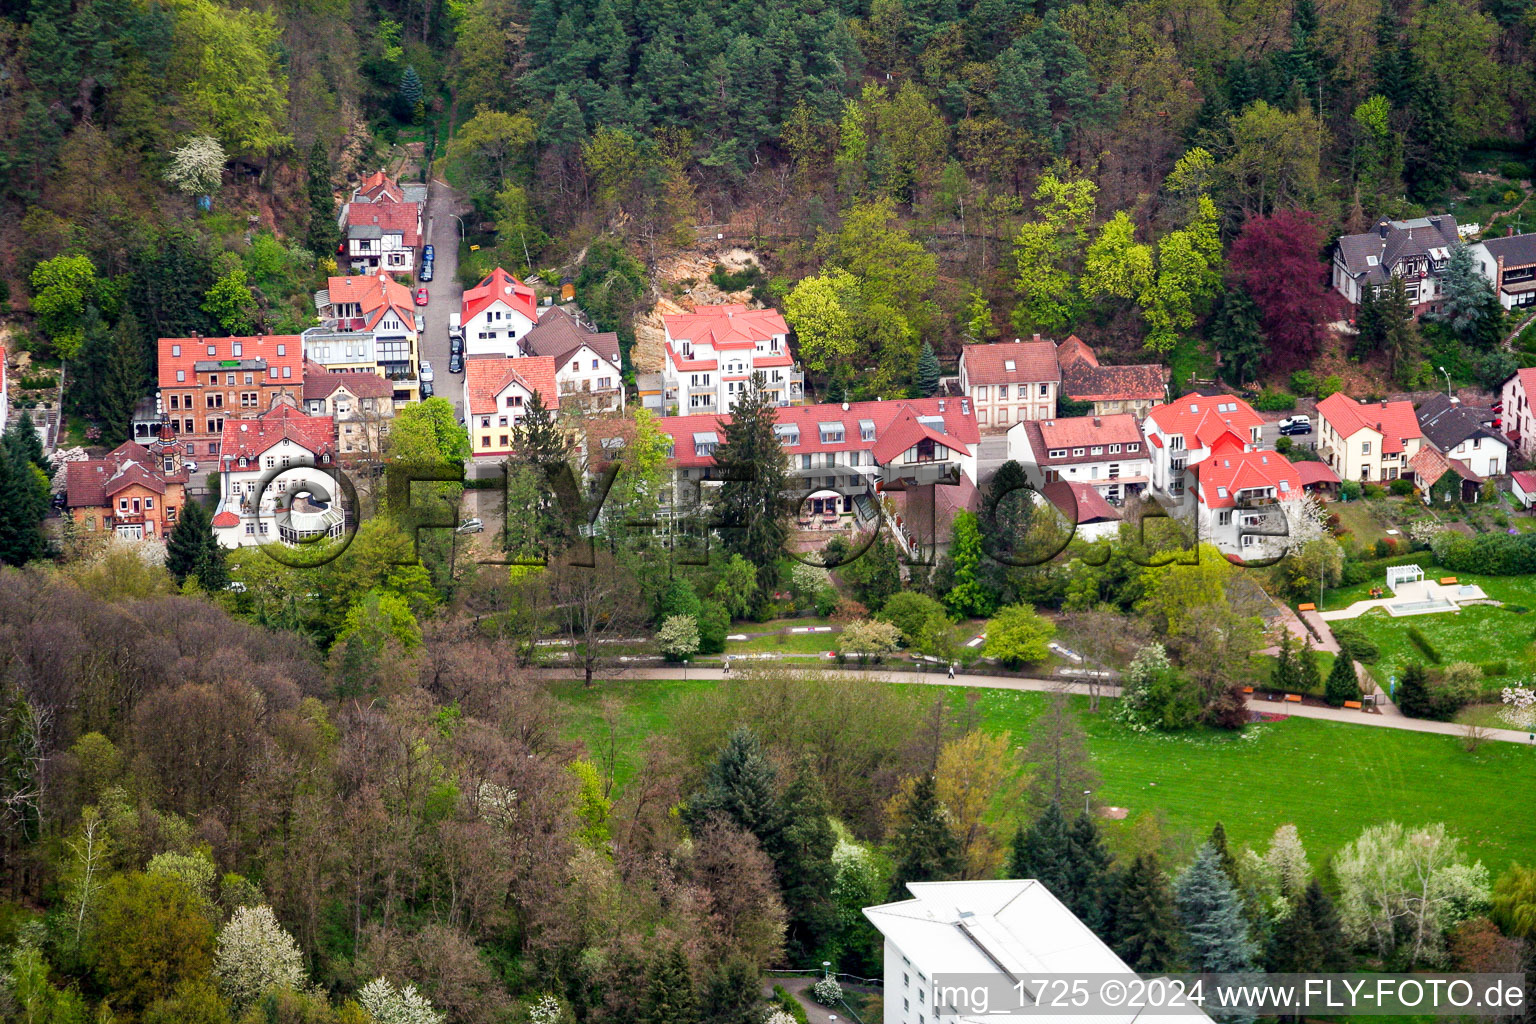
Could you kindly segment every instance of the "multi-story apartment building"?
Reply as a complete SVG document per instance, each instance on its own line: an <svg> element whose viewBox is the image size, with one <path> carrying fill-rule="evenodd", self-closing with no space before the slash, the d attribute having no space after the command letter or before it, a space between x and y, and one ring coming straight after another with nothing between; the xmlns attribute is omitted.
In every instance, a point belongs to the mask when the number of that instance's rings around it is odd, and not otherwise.
<svg viewBox="0 0 1536 1024"><path fill-rule="evenodd" d="M526 407L536 393L546 408L553 410L558 407L558 390L554 361L548 356L528 356L516 358L501 356L473 356L465 360L463 402L473 458L504 458L513 453L514 430L520 424Z"/></svg>
<svg viewBox="0 0 1536 1024"><path fill-rule="evenodd" d="M335 422L337 451L343 460L381 455L395 412L394 390L389 382L375 373L330 372L320 365L306 362L304 388L304 412L313 417L328 417Z"/></svg>
<svg viewBox="0 0 1536 1024"><path fill-rule="evenodd" d="M258 335L246 337L223 337L161 338L158 342L158 412L185 446L188 457L219 456L226 421L252 418L270 410L279 399L297 403L303 396L303 343L299 335Z"/></svg>
<svg viewBox="0 0 1536 1024"><path fill-rule="evenodd" d="M539 318L536 295L531 288L503 269L498 267L474 287L464 291L462 298L461 320L466 356L515 356L521 351L517 342L532 331Z"/></svg>
<svg viewBox="0 0 1536 1024"><path fill-rule="evenodd" d="M1318 452L1343 481L1388 481L1410 473L1408 464L1418 452L1425 439L1410 401L1360 403L1340 392L1318 402Z"/></svg>
<svg viewBox="0 0 1536 1024"><path fill-rule="evenodd" d="M1141 493L1151 481L1151 458L1135 415L1124 413L1114 415L1023 421L1008 429L1008 457L1021 463L1031 485L1041 492L1049 484L1062 480L1074 483L1084 482L1094 487L1104 499L1116 503Z"/></svg>
<svg viewBox="0 0 1536 1024"><path fill-rule="evenodd" d="M535 327L518 342L522 355L550 358L554 362L561 409L585 412L621 411L626 403L621 368L622 360L618 335L613 332L596 332L562 307L547 307Z"/></svg>
<svg viewBox="0 0 1536 1024"><path fill-rule="evenodd" d="M419 340L414 307L409 289L383 274L328 277L327 287L314 297L323 327L304 332L306 356L330 370L346 372L361 370L377 373L390 381L396 401L415 401L419 396L418 361Z"/></svg>
<svg viewBox="0 0 1536 1024"><path fill-rule="evenodd" d="M1366 287L1379 289L1393 276L1401 278L1416 315L1437 310L1442 297L1440 277L1449 259L1451 249L1459 243L1457 223L1451 215L1437 215L1401 221L1382 221L1370 232L1341 236L1335 249L1332 271L1333 288L1353 305L1358 305Z"/></svg>
<svg viewBox="0 0 1536 1024"><path fill-rule="evenodd" d="M1527 459L1536 459L1536 411L1532 408L1531 399L1536 396L1536 368L1519 369L1504 381L1500 389L1502 428L1504 434L1516 451Z"/></svg>
<svg viewBox="0 0 1536 1024"><path fill-rule="evenodd" d="M1094 415L1103 416L1129 412L1141 421L1152 408L1166 401L1169 369L1159 364L1101 366L1091 346L1072 334L1057 347L1056 355L1061 374L1060 393L1076 402L1092 402Z"/></svg>
<svg viewBox="0 0 1536 1024"><path fill-rule="evenodd" d="M1207 457L1215 443L1229 433L1250 451L1261 443L1263 420L1246 402L1229 394L1210 396L1192 393L1150 411L1142 424L1151 457L1151 488L1161 496L1178 503L1188 501L1187 472L1189 467Z"/></svg>
<svg viewBox="0 0 1536 1024"><path fill-rule="evenodd" d="M1215 544L1221 551L1252 561L1279 556L1290 546L1293 525L1298 527L1304 490L1299 476L1286 458L1275 451L1255 449L1234 433L1228 432L1215 439L1207 456L1191 466L1189 472L1200 541Z"/></svg>
<svg viewBox="0 0 1536 1024"><path fill-rule="evenodd" d="M226 422L219 459L221 497L212 522L216 538L225 547L253 546L274 541L296 544L322 536L339 537L344 531L348 513L343 501L344 493L332 475L335 458L335 423L328 417L311 417L286 400L257 418Z"/></svg>
<svg viewBox="0 0 1536 1024"><path fill-rule="evenodd" d="M668 412L695 415L729 412L738 397L746 392L753 372L763 373L771 400L780 407L798 403L803 397L804 375L795 363L787 343L788 327L780 313L772 309L749 309L740 303L697 307L693 313L663 315L664 355L662 408Z"/></svg>
<svg viewBox="0 0 1536 1024"><path fill-rule="evenodd" d="M1492 283L1501 305L1506 309L1536 305L1536 232L1488 239L1471 246L1472 253L1482 274Z"/></svg>
<svg viewBox="0 0 1536 1024"><path fill-rule="evenodd" d="M184 503L184 487L189 477L180 457L181 445L177 442L156 445L154 450L130 440L99 459L90 459L66 463L66 508L77 527L88 533L101 531L132 539L167 539Z"/></svg>
<svg viewBox="0 0 1536 1024"><path fill-rule="evenodd" d="M1029 343L1016 338L1013 342L964 346L959 358L958 373L960 392L973 402L978 426L985 432L1002 432L1019 421L1052 419L1056 416L1061 370L1056 357L1056 345L1037 334Z"/></svg>

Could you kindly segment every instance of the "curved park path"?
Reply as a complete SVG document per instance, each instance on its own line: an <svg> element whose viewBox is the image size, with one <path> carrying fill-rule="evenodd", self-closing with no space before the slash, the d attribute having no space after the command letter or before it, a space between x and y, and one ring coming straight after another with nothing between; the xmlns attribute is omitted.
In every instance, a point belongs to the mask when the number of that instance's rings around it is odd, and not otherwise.
<svg viewBox="0 0 1536 1024"><path fill-rule="evenodd" d="M1407 718L1393 704L1382 702L1377 713L1366 713L1354 710L1250 698L1247 703L1251 711L1285 717L1310 718L1356 725L1459 737L1464 736L1464 725ZM945 673L893 672L818 667L806 671L852 678L865 678L880 682L1041 692L1061 691L1083 695L1089 695L1089 684L1063 680L960 673L950 680ZM679 669L675 666L663 668L631 668L622 670L618 677L626 680L674 680L680 677ZM1510 729L1488 728L1483 733L1484 740L1531 744L1530 734ZM687 670L688 678L719 680L727 677L722 669L691 665ZM1119 685L1101 682L1096 688L1102 697L1118 697ZM551 678L582 678L566 669L546 669L541 672Z"/></svg>

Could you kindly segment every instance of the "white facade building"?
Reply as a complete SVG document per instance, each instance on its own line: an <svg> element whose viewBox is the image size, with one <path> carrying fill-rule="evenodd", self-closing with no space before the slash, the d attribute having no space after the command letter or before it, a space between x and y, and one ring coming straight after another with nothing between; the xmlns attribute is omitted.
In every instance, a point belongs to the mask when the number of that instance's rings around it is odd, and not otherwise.
<svg viewBox="0 0 1536 1024"><path fill-rule="evenodd" d="M1204 396L1193 393L1151 410L1142 424L1151 456L1151 487L1157 494L1176 503L1186 503L1188 492L1186 473L1189 466L1207 457L1214 443L1230 433L1251 451L1259 446L1264 421L1247 403L1231 395Z"/></svg>
<svg viewBox="0 0 1536 1024"><path fill-rule="evenodd" d="M461 320L466 357L483 355L514 356L521 354L519 341L532 331L538 320L537 302L534 290L503 269L498 267L475 287L465 290L462 297Z"/></svg>
<svg viewBox="0 0 1536 1024"><path fill-rule="evenodd" d="M772 401L781 407L803 400L804 374L794 361L787 342L788 326L779 312L772 309L753 310L737 303L698 307L693 313L663 315L664 338L663 411L685 415L728 413L739 396L745 393L753 372L762 372Z"/></svg>
<svg viewBox="0 0 1536 1024"><path fill-rule="evenodd" d="M291 406L282 404L256 419L226 421L219 457L220 500L212 522L218 543L231 549L277 541L296 545L322 535L338 537L345 531L346 515L341 487L331 473L335 459L334 422L330 417L309 417Z"/></svg>
<svg viewBox="0 0 1536 1024"><path fill-rule="evenodd" d="M1135 415L1123 412L1117 415L1022 421L1009 428L1007 435L1007 458L1020 462L1031 485L1039 491L1058 480L1091 484L1106 501L1117 502L1140 493L1150 482L1151 458Z"/></svg>

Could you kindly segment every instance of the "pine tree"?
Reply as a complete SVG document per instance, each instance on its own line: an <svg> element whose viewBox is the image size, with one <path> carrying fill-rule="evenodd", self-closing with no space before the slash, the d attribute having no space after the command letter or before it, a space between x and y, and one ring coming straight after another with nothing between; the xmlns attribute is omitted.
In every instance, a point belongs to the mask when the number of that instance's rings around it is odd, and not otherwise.
<svg viewBox="0 0 1536 1024"><path fill-rule="evenodd" d="M709 1024L761 1024L763 1018L760 974L756 966L737 955L728 959L707 980L703 999L704 1019Z"/></svg>
<svg viewBox="0 0 1536 1024"><path fill-rule="evenodd" d="M50 467L45 456L42 440L29 413L23 410L4 431L3 442L17 463L29 463L46 472Z"/></svg>
<svg viewBox="0 0 1536 1024"><path fill-rule="evenodd" d="M132 421L134 409L144 395L147 372L143 344L137 321L130 313L125 313L113 331L111 352L101 386L99 411L103 428L103 440L110 446L115 446L132 437Z"/></svg>
<svg viewBox="0 0 1536 1024"><path fill-rule="evenodd" d="M940 387L941 367L930 343L924 341L917 367L916 384L919 396L928 397L935 395Z"/></svg>
<svg viewBox="0 0 1536 1024"><path fill-rule="evenodd" d="M306 248L318 257L325 257L331 254L339 239L335 198L332 185L330 161L324 141L317 137L311 148L306 166L308 195L310 212L305 242Z"/></svg>
<svg viewBox="0 0 1536 1024"><path fill-rule="evenodd" d="M1395 693L1395 700L1399 710L1407 717L1423 718L1434 717L1434 702L1428 688L1428 674L1425 666L1421 663L1415 662L1406 666Z"/></svg>
<svg viewBox="0 0 1536 1024"><path fill-rule="evenodd" d="M774 430L776 415L762 372L753 373L745 393L739 396L731 412L732 420L722 428L724 437L715 454L716 465L724 476L715 508L719 516L719 526L726 549L751 561L758 571L758 601L766 600L777 584L777 563L787 536L786 517L781 496L786 486L787 466L783 447Z"/></svg>
<svg viewBox="0 0 1536 1024"><path fill-rule="evenodd" d="M1464 144L1454 123L1454 112L1444 84L1438 76L1427 69L1419 69L1409 106L1411 118L1405 149L1405 178L1412 198L1422 202L1434 200L1455 184Z"/></svg>
<svg viewBox="0 0 1536 1024"><path fill-rule="evenodd" d="M1325 699L1331 706L1340 707L1347 701L1359 700L1360 688L1353 660L1347 650L1339 653L1328 676L1325 688Z"/></svg>
<svg viewBox="0 0 1536 1024"><path fill-rule="evenodd" d="M1376 52L1373 62L1373 73L1376 80L1376 91L1385 96L1394 108L1402 108L1408 103L1411 91L1409 75L1404 66L1400 45L1401 31L1393 0L1383 0L1376 24Z"/></svg>
<svg viewBox="0 0 1536 1024"><path fill-rule="evenodd" d="M1294 692L1316 693L1322 682L1320 670L1317 659L1317 652L1309 636L1303 648L1299 653L1297 661L1299 678L1298 680L1299 690Z"/></svg>
<svg viewBox="0 0 1536 1024"><path fill-rule="evenodd" d="M41 471L24 457L15 457L8 432L6 443L0 445L0 564L20 565L46 553L47 544L42 531L42 522L48 506L47 483Z"/></svg>
<svg viewBox="0 0 1536 1024"><path fill-rule="evenodd" d="M1255 952L1242 911L1242 903L1221 863L1221 857L1213 843L1207 842L1179 880L1176 893L1177 906L1192 969L1199 972L1232 973L1252 970Z"/></svg>
<svg viewBox="0 0 1536 1024"><path fill-rule="evenodd" d="M1223 824L1219 821L1214 824L1207 841L1215 851L1219 864L1234 888L1240 884L1238 867L1236 859L1230 850L1226 832Z"/></svg>
<svg viewBox="0 0 1536 1024"><path fill-rule="evenodd" d="M786 941L790 952L810 956L835 927L835 908L830 899L836 872L831 859L837 841L828 816L826 800L819 778L808 765L802 765L780 799L781 846L775 862L781 892L789 918Z"/></svg>
<svg viewBox="0 0 1536 1024"><path fill-rule="evenodd" d="M223 548L213 534L210 515L203 503L187 497L178 514L178 520L167 540L165 566L179 585L189 577L196 578L203 591L220 592L227 586L228 580Z"/></svg>
<svg viewBox="0 0 1536 1024"><path fill-rule="evenodd" d="M1317 880L1313 879L1295 901L1288 914L1277 923L1269 945L1267 963L1270 971L1282 973L1319 973L1344 971L1347 966L1347 945L1336 908Z"/></svg>
<svg viewBox="0 0 1536 1024"><path fill-rule="evenodd" d="M1053 801L1027 829L1021 828L1015 834L1009 868L1010 878L1032 878L1042 883L1057 898L1067 903L1073 886L1074 856L1071 827L1059 804Z"/></svg>
<svg viewBox="0 0 1536 1024"><path fill-rule="evenodd" d="M893 837L895 868L892 892L899 898L906 896L905 883L912 881L932 881L949 880L958 876L962 866L960 844L949 827L944 811L937 798L935 779L931 773L917 778L897 814Z"/></svg>
<svg viewBox="0 0 1536 1024"><path fill-rule="evenodd" d="M1441 277L1443 300L1440 311L1432 316L1438 321L1446 324L1461 341L1480 349L1488 349L1498 344L1501 336L1502 310L1491 283L1481 274L1468 246L1458 243L1452 249Z"/></svg>
<svg viewBox="0 0 1536 1024"><path fill-rule="evenodd" d="M1177 965L1179 957L1179 925L1172 892L1155 854L1138 855L1119 881L1114 905L1112 946L1120 957L1137 973L1153 973L1171 970Z"/></svg>
<svg viewBox="0 0 1536 1024"><path fill-rule="evenodd" d="M1355 317L1357 334L1350 353L1357 359L1376 354L1385 346L1387 325L1375 285L1366 284L1362 289Z"/></svg>
<svg viewBox="0 0 1536 1024"><path fill-rule="evenodd" d="M674 944L657 958L650 969L648 985L639 1016L640 1024L697 1024L699 1017L698 1001L688 961L680 942Z"/></svg>
<svg viewBox="0 0 1536 1024"><path fill-rule="evenodd" d="M1382 322L1380 350L1388 356L1389 367L1394 374L1407 367L1418 351L1419 336L1411 304L1408 298L1405 285L1401 277L1393 275L1376 299L1377 307Z"/></svg>
<svg viewBox="0 0 1536 1024"><path fill-rule="evenodd" d="M411 120L423 96L423 85L418 73L413 65L408 65L403 72L398 88L396 98L398 115L401 120Z"/></svg>
<svg viewBox="0 0 1536 1024"><path fill-rule="evenodd" d="M1073 856L1068 906L1092 931L1104 938L1109 927L1115 895L1112 867L1113 856L1104 843L1093 817L1081 812L1073 822L1071 837Z"/></svg>
<svg viewBox="0 0 1536 1024"><path fill-rule="evenodd" d="M1241 287L1231 286L1222 296L1211 326L1211 337L1221 360L1224 380L1239 386L1254 378L1267 353L1267 344L1262 326L1262 313L1248 292Z"/></svg>
<svg viewBox="0 0 1536 1024"><path fill-rule="evenodd" d="M1271 676L1271 685L1275 690L1285 693L1300 693L1300 674L1294 637L1288 629L1282 631Z"/></svg>

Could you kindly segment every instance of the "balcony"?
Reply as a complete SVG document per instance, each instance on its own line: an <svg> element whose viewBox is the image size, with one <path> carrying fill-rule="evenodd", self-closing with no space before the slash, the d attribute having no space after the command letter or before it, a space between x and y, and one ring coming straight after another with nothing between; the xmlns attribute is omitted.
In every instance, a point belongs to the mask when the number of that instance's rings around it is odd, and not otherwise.
<svg viewBox="0 0 1536 1024"><path fill-rule="evenodd" d="M1249 509L1262 508L1278 504L1277 499L1273 494L1263 493L1240 492L1236 499L1236 506L1241 509Z"/></svg>

